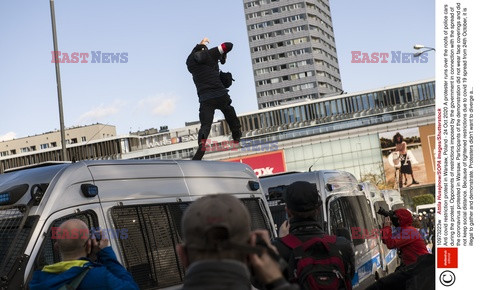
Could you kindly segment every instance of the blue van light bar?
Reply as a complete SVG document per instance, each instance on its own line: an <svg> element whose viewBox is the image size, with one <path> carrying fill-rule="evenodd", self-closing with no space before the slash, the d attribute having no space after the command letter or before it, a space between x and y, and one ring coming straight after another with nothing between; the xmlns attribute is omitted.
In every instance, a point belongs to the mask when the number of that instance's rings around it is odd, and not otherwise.
<svg viewBox="0 0 480 290"><path fill-rule="evenodd" d="M9 192L5 192L5 193L0 194L0 205L7 204L9 204L10 200L11 199L10 194Z"/></svg>
<svg viewBox="0 0 480 290"><path fill-rule="evenodd" d="M0 192L0 205L10 205L14 204L23 197L28 190L29 186L28 184L23 184L19 185L16 185L11 187L6 190Z"/></svg>
<svg viewBox="0 0 480 290"><path fill-rule="evenodd" d="M257 191L260 187L260 186L259 182L255 181L250 181L248 182L249 188L253 191Z"/></svg>
<svg viewBox="0 0 480 290"><path fill-rule="evenodd" d="M82 184L81 186L81 190L85 197L94 197L98 195L98 188L96 185L90 184Z"/></svg>

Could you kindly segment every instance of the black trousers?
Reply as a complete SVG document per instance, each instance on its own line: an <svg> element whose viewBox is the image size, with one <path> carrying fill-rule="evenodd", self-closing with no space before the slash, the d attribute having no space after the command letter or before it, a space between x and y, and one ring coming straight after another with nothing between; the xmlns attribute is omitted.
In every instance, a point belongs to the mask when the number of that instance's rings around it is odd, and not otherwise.
<svg viewBox="0 0 480 290"><path fill-rule="evenodd" d="M200 103L199 114L200 121L201 125L198 135L198 142L199 146L192 160L201 160L205 153L205 149L201 141L208 138L211 128L212 123L214 118L214 113L216 109L221 110L229 127L232 132L232 137L234 141L240 141L241 135L242 135L240 122L236 114L235 110L233 106L231 106L232 101L229 95L225 94L224 96L216 98L206 100Z"/></svg>

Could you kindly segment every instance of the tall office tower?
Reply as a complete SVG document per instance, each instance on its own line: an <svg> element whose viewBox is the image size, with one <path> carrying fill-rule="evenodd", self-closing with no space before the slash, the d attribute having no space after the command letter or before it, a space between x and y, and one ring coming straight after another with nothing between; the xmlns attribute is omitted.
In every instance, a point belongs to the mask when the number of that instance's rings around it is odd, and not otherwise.
<svg viewBox="0 0 480 290"><path fill-rule="evenodd" d="M259 109L293 102L305 99L316 99L326 95L343 92L335 45L335 41L329 4L329 0L244 0L244 7L256 88L257 100Z"/></svg>

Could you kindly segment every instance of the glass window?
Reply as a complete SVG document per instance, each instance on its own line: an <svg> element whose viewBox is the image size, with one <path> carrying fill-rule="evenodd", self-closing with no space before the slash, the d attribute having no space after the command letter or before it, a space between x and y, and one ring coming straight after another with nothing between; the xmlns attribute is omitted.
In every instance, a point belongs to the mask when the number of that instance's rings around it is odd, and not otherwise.
<svg viewBox="0 0 480 290"><path fill-rule="evenodd" d="M332 115L336 115L338 112L336 106L336 102L337 101L333 100L329 102L331 110L331 113Z"/></svg>
<svg viewBox="0 0 480 290"><path fill-rule="evenodd" d="M350 167L351 167L355 166L356 162L356 159L353 153L343 153L342 156L344 168L348 171L347 169Z"/></svg>
<svg viewBox="0 0 480 290"><path fill-rule="evenodd" d="M299 107L295 107L295 122L297 122L301 121L300 110L300 108Z"/></svg>
<svg viewBox="0 0 480 290"><path fill-rule="evenodd" d="M368 110L369 106L368 102L368 98L367 95L363 95L361 96L362 98L363 108L364 110Z"/></svg>
<svg viewBox="0 0 480 290"><path fill-rule="evenodd" d="M412 103L413 99L412 98L412 94L410 88L411 87L406 87L405 90L405 94L406 102L408 103Z"/></svg>
<svg viewBox="0 0 480 290"><path fill-rule="evenodd" d="M425 96L423 89L421 85L416 85L416 86L418 90L419 96L419 100L421 101L425 100L426 97Z"/></svg>
<svg viewBox="0 0 480 290"><path fill-rule="evenodd" d="M338 111L339 114L343 114L344 112L342 104L341 99L337 99L336 102L337 107Z"/></svg>
<svg viewBox="0 0 480 290"><path fill-rule="evenodd" d="M344 99L346 98L342 98L341 100L342 104L342 112L345 113L349 112L346 100Z"/></svg>
<svg viewBox="0 0 480 290"><path fill-rule="evenodd" d="M335 155L341 154L342 153L341 142L340 140L335 140L331 142L332 149L332 153Z"/></svg>
<svg viewBox="0 0 480 290"><path fill-rule="evenodd" d="M323 102L319 104L320 108L320 116L323 117L327 116L325 107L325 103Z"/></svg>
<svg viewBox="0 0 480 290"><path fill-rule="evenodd" d="M430 98L433 99L435 98L435 83L431 82L427 84L430 94Z"/></svg>
<svg viewBox="0 0 480 290"><path fill-rule="evenodd" d="M331 114L330 107L330 103L328 102L326 102L322 104L326 104L325 105L326 116L330 116Z"/></svg>
<svg viewBox="0 0 480 290"><path fill-rule="evenodd" d="M394 89L393 92L394 92L395 100L394 102L397 106L397 104L401 104L400 96L399 91L398 89Z"/></svg>
<svg viewBox="0 0 480 290"><path fill-rule="evenodd" d="M373 94L371 93L368 94L369 108L371 109L375 108L375 104Z"/></svg>
<svg viewBox="0 0 480 290"><path fill-rule="evenodd" d="M87 225L89 229L98 227L98 220L97 216L95 212L91 210L85 211L65 216L61 218L54 220L51 224L46 235L42 245L41 249L36 258L34 264L35 269L42 269L46 265L52 264L62 261L59 252L55 248L55 239L52 239L52 237L56 237L54 233L52 233L52 229L60 226L64 221L75 218L84 221Z"/></svg>
<svg viewBox="0 0 480 290"><path fill-rule="evenodd" d="M357 105L358 107L358 111L361 111L365 109L363 106L361 98L361 96L356 96Z"/></svg>
<svg viewBox="0 0 480 290"><path fill-rule="evenodd" d="M331 222L330 224L332 233L336 234L339 229L347 229L349 232L353 229L359 229L361 232L372 227L367 227L367 224L364 219L365 211L369 210L368 204L366 202L366 198L358 196L350 196L348 197L340 197L334 200L330 204L330 208L329 210ZM353 243L356 246L364 243L365 239L359 235L352 235Z"/></svg>
<svg viewBox="0 0 480 290"><path fill-rule="evenodd" d="M351 141L352 143L351 139L345 139L341 140L341 149L343 153L351 152L352 151L351 148Z"/></svg>
<svg viewBox="0 0 480 290"><path fill-rule="evenodd" d="M354 112L358 112L359 111L356 101L355 97L351 97L349 98L352 104Z"/></svg>
<svg viewBox="0 0 480 290"><path fill-rule="evenodd" d="M405 92L404 88L400 88L402 89L399 89L400 101L402 104L406 102L405 96Z"/></svg>
<svg viewBox="0 0 480 290"><path fill-rule="evenodd" d="M306 109L305 106L306 105L300 107L301 114L301 118L300 121L306 121L307 119L305 109Z"/></svg>
<svg viewBox="0 0 480 290"><path fill-rule="evenodd" d="M293 108L289 108L288 110L289 118L288 117L289 123L293 123L295 120Z"/></svg>
<svg viewBox="0 0 480 290"><path fill-rule="evenodd" d="M412 97L414 102L418 101L419 99L417 86L411 86L410 89L411 87Z"/></svg>

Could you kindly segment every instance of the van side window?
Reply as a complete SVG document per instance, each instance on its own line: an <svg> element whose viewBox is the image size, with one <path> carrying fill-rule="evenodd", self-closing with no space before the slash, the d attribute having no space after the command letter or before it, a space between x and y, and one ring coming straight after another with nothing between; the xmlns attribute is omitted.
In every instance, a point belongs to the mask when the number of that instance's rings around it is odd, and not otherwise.
<svg viewBox="0 0 480 290"><path fill-rule="evenodd" d="M259 198L255 198L253 199L242 199L242 201L248 210L250 214L252 225L252 230L259 229L264 229L268 230L271 236L273 237L274 231L272 228L268 218L267 210L264 205Z"/></svg>
<svg viewBox="0 0 480 290"><path fill-rule="evenodd" d="M354 246L359 245L364 243L365 239L362 233L365 231L366 227L358 197L356 196L351 196L345 197L345 196L336 199L330 203L330 216L332 229L332 233L336 233L338 229L347 229L351 232L357 230L359 234L352 233L352 239ZM368 210L366 203L364 205Z"/></svg>
<svg viewBox="0 0 480 290"><path fill-rule="evenodd" d="M24 254L26 248L39 219L39 216L28 216L27 206L23 205L9 205L0 207L0 288L8 287L13 289L18 288L22 285L26 265L28 261Z"/></svg>
<svg viewBox="0 0 480 290"><path fill-rule="evenodd" d="M79 219L85 222L89 229L98 227L98 220L97 216L95 212L91 210L87 210L82 212L69 215L63 217L55 220L52 223L49 227L49 229L34 263L34 269L38 270L42 269L45 265L53 264L62 261L58 251L54 249L55 239L52 239L52 227L58 227L65 221L69 219Z"/></svg>
<svg viewBox="0 0 480 290"><path fill-rule="evenodd" d="M174 203L170 204L154 204L127 206L120 206L111 208L111 216L116 229L121 229L129 234L125 239L118 239L124 259L126 268L130 272L140 288L161 288L180 284L183 281L184 271L175 250L175 245L181 242L181 218L183 213L187 207L189 203Z"/></svg>
<svg viewBox="0 0 480 290"><path fill-rule="evenodd" d="M181 221L182 216L190 202L182 202L178 203L134 205L124 206L116 206L111 209L111 217L116 229L129 234L124 238L118 239L124 261L124 265L131 274L140 288L162 288L181 284L185 275L183 266L177 255L175 248L182 238ZM266 209L261 206L262 202L257 198L251 199L241 199L251 214L252 229L266 229L273 233L267 218Z"/></svg>

